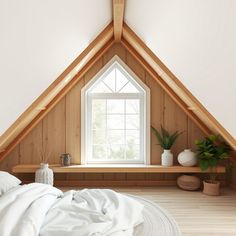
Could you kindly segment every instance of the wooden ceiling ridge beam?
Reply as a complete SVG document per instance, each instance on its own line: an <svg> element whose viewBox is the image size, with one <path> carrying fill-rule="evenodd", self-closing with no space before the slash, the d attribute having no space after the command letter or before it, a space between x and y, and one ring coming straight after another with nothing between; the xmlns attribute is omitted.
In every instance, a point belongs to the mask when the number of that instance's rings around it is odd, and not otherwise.
<svg viewBox="0 0 236 236"><path fill-rule="evenodd" d="M39 97L16 121L0 138L0 150L2 150L0 153L0 161L4 159L13 149L43 118L60 100L78 81L105 52L112 46L114 42L113 31L113 26L111 22L92 42L72 63ZM70 74L70 80L67 79Z"/></svg>
<svg viewBox="0 0 236 236"><path fill-rule="evenodd" d="M125 0L113 0L113 21L114 33L114 37L116 42L120 42L122 37L123 27L124 12L125 4Z"/></svg>
<svg viewBox="0 0 236 236"><path fill-rule="evenodd" d="M136 54L135 58L147 67L152 68L152 74L154 70L155 72L162 80L158 80L168 93L182 108L198 126L200 128L207 134L212 133L217 133L221 135L231 146L236 151L236 141L232 135L217 121L197 99L191 93L180 81L161 61L132 30L124 21L123 26L122 43L128 50L132 47L133 54ZM164 82L166 83L161 83L161 81ZM138 58L137 53L139 56Z"/></svg>

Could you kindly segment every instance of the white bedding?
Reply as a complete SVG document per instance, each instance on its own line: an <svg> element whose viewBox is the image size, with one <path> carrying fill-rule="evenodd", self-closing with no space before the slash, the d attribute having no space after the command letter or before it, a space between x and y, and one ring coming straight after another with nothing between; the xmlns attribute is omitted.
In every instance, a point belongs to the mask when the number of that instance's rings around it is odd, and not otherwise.
<svg viewBox="0 0 236 236"><path fill-rule="evenodd" d="M129 236L133 235L133 228L142 222L142 215L143 205L127 196L115 192L111 190L91 189L86 189L79 191L69 191L64 194L58 189L48 185L35 183L11 189L0 198L0 235L9 236L24 236L28 235L55 236L67 235L74 236Z"/></svg>

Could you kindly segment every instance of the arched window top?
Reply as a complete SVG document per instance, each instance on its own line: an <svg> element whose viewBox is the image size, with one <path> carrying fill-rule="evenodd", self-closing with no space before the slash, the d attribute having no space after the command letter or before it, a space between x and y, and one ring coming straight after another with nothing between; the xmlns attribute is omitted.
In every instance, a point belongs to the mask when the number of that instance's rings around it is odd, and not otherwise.
<svg viewBox="0 0 236 236"><path fill-rule="evenodd" d="M148 89L144 83L124 64L118 56L114 56L112 60L102 69L88 85L86 89L88 93L100 94L104 93L119 94L123 94L121 93L128 94L126 93L135 94L144 94L146 89Z"/></svg>
<svg viewBox="0 0 236 236"><path fill-rule="evenodd" d="M82 147L81 152L82 163L145 163L149 163L149 149L150 115L149 117L150 110L149 106L150 102L150 93L149 89L129 68L118 56L114 56L101 70L82 90L81 97L82 95L81 104L82 109L81 116L81 125L82 129L81 138Z"/></svg>

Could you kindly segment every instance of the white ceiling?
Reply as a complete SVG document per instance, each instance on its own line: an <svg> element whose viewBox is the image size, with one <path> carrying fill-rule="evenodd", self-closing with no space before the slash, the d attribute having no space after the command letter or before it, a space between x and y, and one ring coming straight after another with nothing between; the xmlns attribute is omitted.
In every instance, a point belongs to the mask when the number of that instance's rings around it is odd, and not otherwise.
<svg viewBox="0 0 236 236"><path fill-rule="evenodd" d="M4 132L19 116L66 68L88 45L112 19L112 5L110 0L101 0L97 1L91 0L11 0L0 0L0 100L0 134Z"/></svg>
<svg viewBox="0 0 236 236"><path fill-rule="evenodd" d="M231 134L236 138L236 127L235 116L236 98L235 94L236 84L236 37L236 13L236 0L207 0L203 1L195 0L127 0L125 15L125 20L131 27L169 68ZM45 1L39 0L0 0L0 27L1 31L0 44L0 133L4 132L31 103L50 85L112 19L111 0L49 0Z"/></svg>
<svg viewBox="0 0 236 236"><path fill-rule="evenodd" d="M235 137L236 137L236 54L236 0L203 0L205 1L193 0L128 0L127 2L125 19L128 24L143 40L177 77L200 101L217 120Z"/></svg>

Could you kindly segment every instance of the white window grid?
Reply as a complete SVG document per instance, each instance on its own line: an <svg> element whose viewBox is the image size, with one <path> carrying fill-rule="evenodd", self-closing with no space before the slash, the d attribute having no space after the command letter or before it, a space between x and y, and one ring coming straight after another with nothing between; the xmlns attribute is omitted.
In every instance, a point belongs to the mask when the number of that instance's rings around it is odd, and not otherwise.
<svg viewBox="0 0 236 236"><path fill-rule="evenodd" d="M97 163L114 163L121 164L119 163L132 164L136 163L139 164L149 164L150 160L150 145L149 141L150 129L150 114L149 116L150 108L150 92L146 85L142 83L132 71L121 61L119 57L115 56L104 68L104 69L93 78L87 86L85 86L82 92L82 108L83 112L82 123L82 135L81 139L82 149L82 164ZM121 99L125 100L130 99L138 99L140 104L139 119L140 124L139 128L140 148L140 152L139 159L131 160L115 160L101 159L97 160L92 158L92 119L92 99ZM140 93L118 93L125 85L117 92L109 93L91 93L92 89L108 75L114 68L118 69L128 78L128 82L131 82L137 89ZM122 66L126 68L124 70Z"/></svg>

